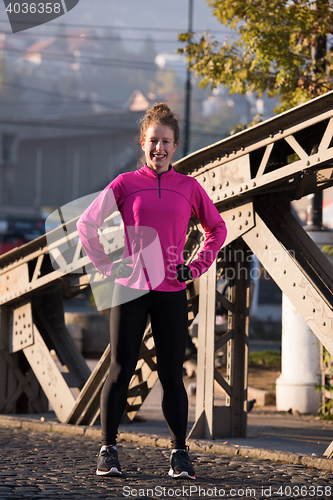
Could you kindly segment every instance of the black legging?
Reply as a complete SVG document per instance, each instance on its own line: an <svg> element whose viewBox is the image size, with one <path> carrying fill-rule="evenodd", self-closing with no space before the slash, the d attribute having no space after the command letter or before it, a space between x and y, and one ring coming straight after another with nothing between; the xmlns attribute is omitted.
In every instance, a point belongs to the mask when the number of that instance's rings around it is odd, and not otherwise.
<svg viewBox="0 0 333 500"><path fill-rule="evenodd" d="M118 426L125 410L127 398L127 389L137 363L141 343L147 323L147 318L150 314L152 329L156 350L158 373L163 390L162 410L170 431L172 448L185 448L188 412L188 400L182 377L182 368L185 354L187 330L187 309L186 290L175 292L167 292L151 291L126 303L121 303L121 294L129 291L120 285L115 285L114 296L120 304L112 307L110 319L111 361L109 373L101 394L101 412L102 444L107 445L116 445Z"/></svg>

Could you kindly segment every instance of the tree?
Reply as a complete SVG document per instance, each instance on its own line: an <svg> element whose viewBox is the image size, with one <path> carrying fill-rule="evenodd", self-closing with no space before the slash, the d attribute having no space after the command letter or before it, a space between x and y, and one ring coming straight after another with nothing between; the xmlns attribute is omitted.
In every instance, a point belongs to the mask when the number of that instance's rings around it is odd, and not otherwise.
<svg viewBox="0 0 333 500"><path fill-rule="evenodd" d="M333 32L333 7L329 0L319 0L315 1L297 0L207 0L219 22L237 32L238 36L236 41L228 39L221 45L208 33L204 33L199 40L194 40L194 34L186 33L179 35L179 40L186 42L186 46L178 52L186 54L191 69L201 78L200 86L213 88L221 84L229 88L231 93L244 93L251 91L261 95L266 92L269 97L278 96L281 104L274 111L281 112L333 89L333 53L331 49L326 50L327 35Z"/></svg>

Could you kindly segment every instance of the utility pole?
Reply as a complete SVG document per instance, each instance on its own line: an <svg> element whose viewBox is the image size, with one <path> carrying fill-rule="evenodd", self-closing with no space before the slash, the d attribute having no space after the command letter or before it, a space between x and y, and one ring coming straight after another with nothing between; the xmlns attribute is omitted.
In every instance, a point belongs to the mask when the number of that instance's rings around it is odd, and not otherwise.
<svg viewBox="0 0 333 500"><path fill-rule="evenodd" d="M307 231L319 231L323 230L322 219L323 191L320 191L308 196L309 203L307 209ZM322 60L326 54L327 38L326 34L315 37L316 39L315 44L312 46L311 51L312 60L315 66L314 75L319 72L326 72L326 65L323 61L320 66L318 61ZM317 0L313 6L314 9L317 9L318 3L323 0ZM316 153L316 151L312 151L312 155ZM325 4L328 0L324 0Z"/></svg>
<svg viewBox="0 0 333 500"><path fill-rule="evenodd" d="M191 95L191 72L188 64L187 71L185 91L185 124L184 135L183 152L183 156L187 155L189 151L190 141L190 117ZM188 28L188 32L192 34L193 28L193 0L189 0L189 7Z"/></svg>

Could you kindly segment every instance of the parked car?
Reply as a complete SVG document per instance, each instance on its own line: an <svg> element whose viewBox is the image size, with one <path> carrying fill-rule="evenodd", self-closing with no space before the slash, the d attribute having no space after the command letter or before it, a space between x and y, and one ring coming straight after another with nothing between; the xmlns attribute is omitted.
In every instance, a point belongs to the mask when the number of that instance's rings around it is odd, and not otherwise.
<svg viewBox="0 0 333 500"><path fill-rule="evenodd" d="M43 219L39 218L23 218L25 217L9 218L3 217L0 221L0 254L3 254L36 238L45 233L45 223Z"/></svg>

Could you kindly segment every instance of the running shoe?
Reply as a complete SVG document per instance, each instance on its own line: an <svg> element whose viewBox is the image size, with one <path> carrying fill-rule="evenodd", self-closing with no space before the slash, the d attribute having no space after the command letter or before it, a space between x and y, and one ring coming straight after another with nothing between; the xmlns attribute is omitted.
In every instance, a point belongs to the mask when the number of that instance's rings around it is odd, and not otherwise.
<svg viewBox="0 0 333 500"><path fill-rule="evenodd" d="M173 452L170 457L171 467L169 471L169 476L176 478L185 478L194 479L196 478L194 470L190 459L187 450L178 450Z"/></svg>
<svg viewBox="0 0 333 500"><path fill-rule="evenodd" d="M117 450L111 446L107 446L103 445L101 449L98 457L96 475L105 476L120 476L122 475L120 463L119 464Z"/></svg>

